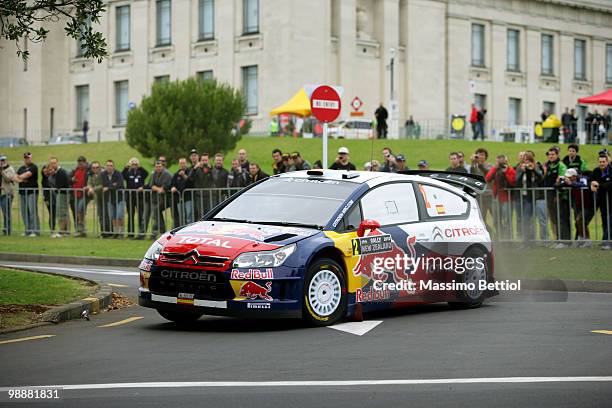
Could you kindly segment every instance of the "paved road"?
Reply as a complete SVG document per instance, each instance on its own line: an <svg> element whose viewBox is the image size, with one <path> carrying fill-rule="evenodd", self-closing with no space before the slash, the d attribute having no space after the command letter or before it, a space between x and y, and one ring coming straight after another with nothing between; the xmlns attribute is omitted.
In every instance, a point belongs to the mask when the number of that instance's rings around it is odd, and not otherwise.
<svg viewBox="0 0 612 408"><path fill-rule="evenodd" d="M76 321L0 336L0 401L6 401L5 387L35 385L66 385L60 402L66 406L169 406L182 405L214 407L373 406L477 406L599 407L612 405L612 335L591 332L595 330L612 330L612 294L550 294L530 292L517 295L507 294L494 299L481 309L453 311L441 304L367 316L368 321L383 321L363 336L326 328L306 328L296 321L247 321L238 319L205 317L190 327L182 328L166 322L152 310L135 307L94 316L91 321ZM132 269L68 267L71 274L83 274L92 279L128 286L119 290L133 294L139 278ZM12 343L1 343L8 340L45 335L54 336ZM58 265L35 265L42 270ZM127 323L106 327L98 327L122 321Z"/></svg>

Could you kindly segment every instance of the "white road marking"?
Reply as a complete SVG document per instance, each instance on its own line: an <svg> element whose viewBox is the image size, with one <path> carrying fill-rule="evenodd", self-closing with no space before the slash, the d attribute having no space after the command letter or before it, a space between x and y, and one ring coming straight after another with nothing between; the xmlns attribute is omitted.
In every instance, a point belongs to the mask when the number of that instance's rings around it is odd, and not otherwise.
<svg viewBox="0 0 612 408"><path fill-rule="evenodd" d="M132 272L120 270L112 269L98 269L80 268L58 267L35 265L27 265L3 264L2 266L17 268L24 268L41 270L77 272L81 273L92 274L113 275L126 276L139 276L139 272Z"/></svg>
<svg viewBox="0 0 612 408"><path fill-rule="evenodd" d="M373 329L377 326L383 322L381 321L363 321L361 322L352 322L342 323L331 326L327 326L328 328L349 333L359 336L361 336Z"/></svg>
<svg viewBox="0 0 612 408"><path fill-rule="evenodd" d="M121 389L134 388L195 388L218 387L318 387L341 386L369 386L392 385L437 385L460 384L498 384L521 383L565 383L588 382L612 382L612 376L577 376L573 377L509 377L475 378L424 379L369 380L343 380L321 381L211 381L189 382L151 382L129 383L112 383L26 386L0 387L0 392L6 392L11 389L26 388L30 389L45 388L57 388L65 390Z"/></svg>

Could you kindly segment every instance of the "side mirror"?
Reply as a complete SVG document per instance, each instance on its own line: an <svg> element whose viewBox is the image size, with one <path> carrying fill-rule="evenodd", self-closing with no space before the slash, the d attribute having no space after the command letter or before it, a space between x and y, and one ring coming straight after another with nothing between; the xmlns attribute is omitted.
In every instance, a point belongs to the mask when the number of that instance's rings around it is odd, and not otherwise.
<svg viewBox="0 0 612 408"><path fill-rule="evenodd" d="M367 219L363 219L359 225L357 232L358 237L362 237L365 235L365 231L368 230L373 230L377 229L381 226L379 222L375 220Z"/></svg>

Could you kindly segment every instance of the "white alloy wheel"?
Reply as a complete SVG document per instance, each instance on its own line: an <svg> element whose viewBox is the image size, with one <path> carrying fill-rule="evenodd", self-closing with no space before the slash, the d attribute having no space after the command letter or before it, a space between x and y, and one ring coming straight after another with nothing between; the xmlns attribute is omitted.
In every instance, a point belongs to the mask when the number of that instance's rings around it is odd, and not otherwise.
<svg viewBox="0 0 612 408"><path fill-rule="evenodd" d="M341 301L341 293L342 289L341 284L337 276L329 270L325 269L316 272L311 281L308 290L308 298L310 306L315 313L320 316L329 316L337 310Z"/></svg>

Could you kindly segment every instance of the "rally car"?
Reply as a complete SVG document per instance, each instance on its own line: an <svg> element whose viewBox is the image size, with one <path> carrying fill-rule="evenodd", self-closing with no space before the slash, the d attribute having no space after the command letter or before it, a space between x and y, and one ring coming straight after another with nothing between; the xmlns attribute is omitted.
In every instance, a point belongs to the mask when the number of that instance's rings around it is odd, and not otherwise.
<svg viewBox="0 0 612 408"><path fill-rule="evenodd" d="M485 183L482 177L442 172L407 172L400 174L322 170L309 170L273 176L242 190L207 213L201 221L167 232L150 247L140 265L139 305L156 309L166 319L177 322L191 322L205 314L257 318L303 318L314 325L330 325L349 317L361 318L364 312L421 303L444 302L461 307L477 307L488 297L498 292L485 284L494 282L492 251L490 237L479 210L476 194L484 191ZM468 264L465 259L481 259Z"/></svg>

